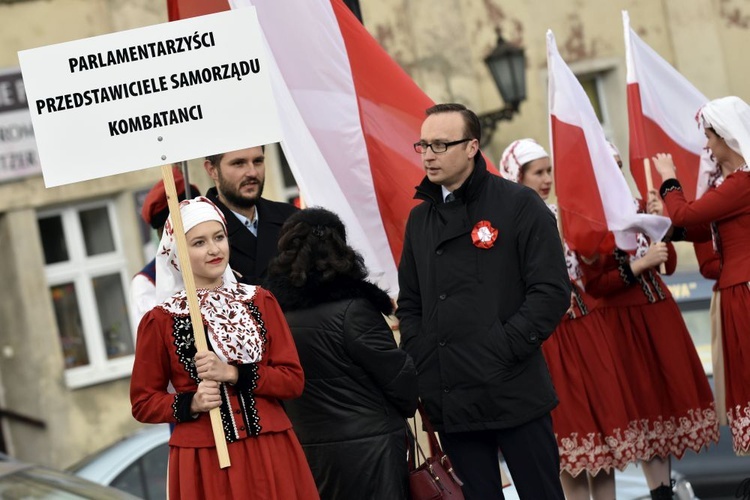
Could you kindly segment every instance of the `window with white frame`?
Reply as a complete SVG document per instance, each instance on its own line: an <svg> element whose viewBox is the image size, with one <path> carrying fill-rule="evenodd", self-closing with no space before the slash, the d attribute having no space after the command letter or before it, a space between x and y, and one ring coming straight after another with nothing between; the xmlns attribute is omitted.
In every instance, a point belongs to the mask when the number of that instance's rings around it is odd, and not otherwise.
<svg viewBox="0 0 750 500"><path fill-rule="evenodd" d="M114 205L106 200L38 213L38 222L45 259L45 271L57 325L60 344L64 359L66 383L72 389L130 375L132 368L134 349L134 337L129 315L126 292L129 281L121 239L117 230Z"/></svg>

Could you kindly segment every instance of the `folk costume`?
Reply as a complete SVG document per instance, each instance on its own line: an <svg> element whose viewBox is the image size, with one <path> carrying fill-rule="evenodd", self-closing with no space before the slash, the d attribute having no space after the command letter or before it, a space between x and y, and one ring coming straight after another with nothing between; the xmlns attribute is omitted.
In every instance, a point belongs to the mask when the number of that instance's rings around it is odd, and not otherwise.
<svg viewBox="0 0 750 500"><path fill-rule="evenodd" d="M645 255L650 244L644 235L638 234L638 249L632 254L615 247L611 253L599 256L591 262L581 261L586 291L599 299L599 309L608 328L603 335L612 351L626 367L625 377L635 403L633 417L637 419L640 438L638 458L647 461L657 457L666 458L671 455L680 458L689 448L697 452L710 443L718 441L719 429L712 392L696 351L679 309L670 292L655 269L648 269L636 277L629 266L631 262ZM676 266L676 255L672 244L668 243L667 275L673 273Z"/></svg>
<svg viewBox="0 0 750 500"><path fill-rule="evenodd" d="M711 241L720 258L716 297L712 303L719 314L717 331L720 341L724 381L715 376L717 401L725 400L725 405L719 409L721 414L725 413L732 433L734 451L739 454L750 454L750 342L750 234L747 229L750 225L750 169L746 164L727 176L714 188L709 189L697 200L688 202L677 179L668 179L662 185L660 191L674 225L687 228L686 237L693 241ZM727 97L709 102L700 112L700 120L704 127L712 129L736 153L746 159L750 157L750 106L737 97ZM722 368L715 366L715 372Z"/></svg>
<svg viewBox="0 0 750 500"><path fill-rule="evenodd" d="M238 368L238 379L235 384L220 383L222 402L220 411L231 463L231 467L220 469L208 412L191 415L190 406L199 381L193 358L196 352L184 285L179 269L172 226L168 220L157 256L157 300L163 301L145 316L140 325L131 384L132 413L138 421L146 423L175 422L176 426L170 440L168 493L170 498L191 499L219 498L254 499L318 499L314 482L303 453L279 400L300 396L305 382L294 344L280 308L272 295L262 288L237 283L228 265L225 271L222 284L214 289L201 289L197 292L209 347L221 360ZM205 197L181 203L181 212L186 233L200 223L211 220L225 223L220 211ZM168 394L167 387L170 379L177 394Z"/></svg>

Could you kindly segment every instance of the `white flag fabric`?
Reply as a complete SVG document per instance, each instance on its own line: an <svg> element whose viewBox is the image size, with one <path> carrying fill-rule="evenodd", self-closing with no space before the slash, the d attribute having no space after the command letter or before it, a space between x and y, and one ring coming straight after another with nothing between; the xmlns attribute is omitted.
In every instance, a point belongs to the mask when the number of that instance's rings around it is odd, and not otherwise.
<svg viewBox="0 0 750 500"><path fill-rule="evenodd" d="M389 56L349 10L342 0L231 0L232 8L255 7L266 44L273 59L270 73L282 127L282 147L307 206L318 205L336 212L346 224L351 244L362 253L371 276L394 297L398 293L397 264L400 260L406 221L414 204L414 188L425 177L420 155L415 153L412 144L418 140L426 109L435 104ZM229 0L167 0L170 21L229 9Z"/></svg>
<svg viewBox="0 0 750 500"><path fill-rule="evenodd" d="M549 76L549 107L551 140L558 205L562 219L564 236L570 247L586 257L599 251L608 231L614 232L616 245L623 250L632 250L636 248L635 232L642 232L648 235L652 241L660 241L670 226L670 219L660 216L638 213L626 181L614 159L604 133L589 99L580 83L559 54L553 33L547 31L547 60Z"/></svg>
<svg viewBox="0 0 750 500"><path fill-rule="evenodd" d="M700 91L642 40L631 28L628 12L622 11L627 67L627 87L630 139L630 159L631 171L643 198L647 196L644 159L653 157L657 153L669 153L673 156L686 196L690 199L694 199L704 193L708 183L708 174L716 168L704 149L706 139L696 120L698 110L709 101ZM654 180L658 182L659 177L655 170L651 173Z"/></svg>

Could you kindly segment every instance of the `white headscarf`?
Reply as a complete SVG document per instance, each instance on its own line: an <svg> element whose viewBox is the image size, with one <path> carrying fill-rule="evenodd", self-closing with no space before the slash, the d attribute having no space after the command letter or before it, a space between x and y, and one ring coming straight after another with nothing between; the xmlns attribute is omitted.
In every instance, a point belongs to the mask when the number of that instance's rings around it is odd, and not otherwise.
<svg viewBox="0 0 750 500"><path fill-rule="evenodd" d="M750 106L737 96L729 96L713 100L699 110L697 118L700 126L713 129L717 135L724 139L728 147L741 156L747 162L750 157ZM708 159L706 155L702 155L701 160L696 197L701 197L710 186L718 186L723 179L717 163Z"/></svg>
<svg viewBox="0 0 750 500"><path fill-rule="evenodd" d="M719 136L723 138L730 148L746 160L750 158L750 106L737 96L730 96L710 101L698 112L704 127L712 128Z"/></svg>
<svg viewBox="0 0 750 500"><path fill-rule="evenodd" d="M156 259L156 295L157 303L161 303L185 288L177 254L177 248L171 214L165 224ZM180 209L184 230L186 234L194 227L203 222L210 221L220 222L226 232L226 221L219 209L207 198L201 196L191 200L185 200L180 203ZM223 277L225 284L237 282L228 264Z"/></svg>
<svg viewBox="0 0 750 500"><path fill-rule="evenodd" d="M550 157L548 154L535 140L528 138L513 141L506 149L501 156L500 165L501 175L506 179L515 182L520 182L522 174L522 166L534 160Z"/></svg>
<svg viewBox="0 0 750 500"><path fill-rule="evenodd" d="M207 325L207 334L208 340L217 356L225 362L253 363L258 361L262 358L265 342L265 331L263 325L258 323L250 313L246 304L252 301L258 287L239 285L231 269L228 264L222 276L223 284L215 289L197 289L197 295L202 316ZM156 260L156 288L158 307L175 316L189 316L189 311L186 298L186 293L177 255L177 248L171 214L165 225ZM226 222L222 213L209 199L201 196L191 200L185 200L180 203L180 211L184 228L186 234L198 224L209 221L220 222L226 232Z"/></svg>

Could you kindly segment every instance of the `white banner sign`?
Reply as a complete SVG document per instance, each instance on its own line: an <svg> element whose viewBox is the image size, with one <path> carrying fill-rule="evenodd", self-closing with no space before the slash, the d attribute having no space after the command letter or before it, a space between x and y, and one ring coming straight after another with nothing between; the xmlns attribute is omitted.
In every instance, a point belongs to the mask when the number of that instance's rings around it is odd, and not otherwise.
<svg viewBox="0 0 750 500"><path fill-rule="evenodd" d="M27 102L22 77L19 69L0 71L0 182L4 182L18 179L41 173L41 168L38 156L32 123Z"/></svg>
<svg viewBox="0 0 750 500"><path fill-rule="evenodd" d="M18 52L46 187L51 187L278 141L282 137L268 74L267 51L263 44L255 8L245 8Z"/></svg>

